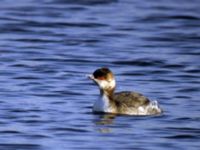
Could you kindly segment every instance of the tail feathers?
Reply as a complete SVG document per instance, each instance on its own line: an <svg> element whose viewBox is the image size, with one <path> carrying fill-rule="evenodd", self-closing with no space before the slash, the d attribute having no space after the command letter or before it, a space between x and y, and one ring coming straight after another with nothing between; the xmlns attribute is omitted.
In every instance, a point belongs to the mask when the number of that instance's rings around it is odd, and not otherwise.
<svg viewBox="0 0 200 150"><path fill-rule="evenodd" d="M155 99L154 101L151 101L148 107L148 112L152 114L157 114L162 112L161 108L160 108L158 103Z"/></svg>
<svg viewBox="0 0 200 150"><path fill-rule="evenodd" d="M158 108L158 102L155 100L150 102L150 106L153 108Z"/></svg>

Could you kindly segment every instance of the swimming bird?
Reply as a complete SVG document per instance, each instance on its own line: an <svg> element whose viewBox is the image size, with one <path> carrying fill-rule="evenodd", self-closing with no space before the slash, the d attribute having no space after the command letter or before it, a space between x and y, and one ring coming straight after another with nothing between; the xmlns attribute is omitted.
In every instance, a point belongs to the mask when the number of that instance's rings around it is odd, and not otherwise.
<svg viewBox="0 0 200 150"><path fill-rule="evenodd" d="M162 113L162 110L159 105L157 101L151 101L146 97L139 93L131 91L127 91L117 92L115 93L116 86L116 82L114 74L113 74L109 68L103 67L96 70L92 74L88 76L91 80L93 80L95 84L99 86L100 92L100 97L96 101L94 104L93 108L93 112L102 113L122 114L129 115L154 115Z"/></svg>

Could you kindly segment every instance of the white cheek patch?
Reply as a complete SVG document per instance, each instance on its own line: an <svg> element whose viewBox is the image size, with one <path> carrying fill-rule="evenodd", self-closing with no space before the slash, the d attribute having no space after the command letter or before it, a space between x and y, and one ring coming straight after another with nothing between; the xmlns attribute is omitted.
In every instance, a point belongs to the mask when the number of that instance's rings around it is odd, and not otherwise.
<svg viewBox="0 0 200 150"><path fill-rule="evenodd" d="M99 84L100 88L104 89L113 88L114 88L116 84L115 80L105 81L107 80L100 80L96 82Z"/></svg>
<svg viewBox="0 0 200 150"><path fill-rule="evenodd" d="M100 88L103 89L107 88L109 84L108 83L108 82L104 80L100 80L96 83L98 83Z"/></svg>

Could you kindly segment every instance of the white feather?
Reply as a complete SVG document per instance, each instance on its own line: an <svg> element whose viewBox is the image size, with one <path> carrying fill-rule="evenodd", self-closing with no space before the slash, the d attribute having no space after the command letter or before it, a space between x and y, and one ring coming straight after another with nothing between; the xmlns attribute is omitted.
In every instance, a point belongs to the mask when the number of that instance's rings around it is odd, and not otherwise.
<svg viewBox="0 0 200 150"><path fill-rule="evenodd" d="M109 100L107 96L105 95L101 95L99 98L99 100L98 98L94 104L93 109L94 112L101 112L112 113L115 111L110 107L109 102Z"/></svg>

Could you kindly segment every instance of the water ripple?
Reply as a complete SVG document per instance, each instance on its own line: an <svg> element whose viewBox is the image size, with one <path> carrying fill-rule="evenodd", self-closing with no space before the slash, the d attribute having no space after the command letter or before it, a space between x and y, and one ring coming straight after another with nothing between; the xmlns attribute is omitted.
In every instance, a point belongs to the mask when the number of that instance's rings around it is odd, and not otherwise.
<svg viewBox="0 0 200 150"><path fill-rule="evenodd" d="M200 19L199 2L195 0L190 1L182 0L180 6L180 1L154 1L108 0L43 0L39 1L27 0L21 0L16 3L7 0L3 0L0 6L1 11L0 16L0 94L0 149L10 150L23 149L41 150L70 149L132 149L145 150L152 149L156 150L165 149L187 149L195 150L200 147L199 142L199 118L200 76L199 53L200 45ZM163 115L147 117L102 115L92 113L92 106L95 100L98 99L99 91L92 81L87 79L86 74L91 74L97 67L108 67L115 73L117 81L117 90L132 90L142 93L151 99L159 102L164 111Z"/></svg>
<svg viewBox="0 0 200 150"><path fill-rule="evenodd" d="M1 143L3 144L0 143L0 147L1 149L14 150L18 149L25 150L25 149L30 150L40 149L42 147L40 145L34 144L15 144L11 143L9 144L5 144Z"/></svg>

